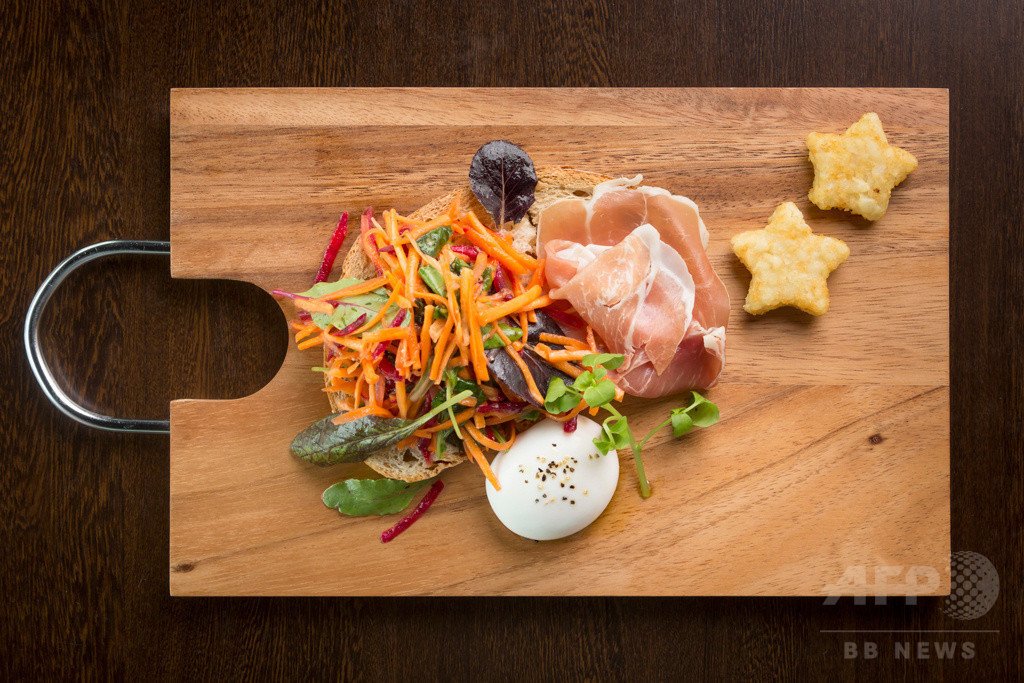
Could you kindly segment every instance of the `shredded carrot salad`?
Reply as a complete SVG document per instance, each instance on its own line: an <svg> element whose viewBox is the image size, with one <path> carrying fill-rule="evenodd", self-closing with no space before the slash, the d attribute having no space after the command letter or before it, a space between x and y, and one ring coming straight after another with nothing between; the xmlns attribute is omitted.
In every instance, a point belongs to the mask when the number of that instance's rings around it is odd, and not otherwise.
<svg viewBox="0 0 1024 683"><path fill-rule="evenodd" d="M301 315L290 324L299 350L323 345L325 388L342 411L334 420L335 425L370 416L413 419L429 411L436 396L442 399L461 381L472 383L482 401L472 397L435 417L401 445L416 445L428 464L446 449L439 435L452 429L461 437L463 450L496 488L500 488L484 452L507 450L516 439L516 422L531 412L564 422L576 414L552 416L526 402L531 399L543 406L546 387L538 386L521 355L537 310L551 305L544 274L544 263L514 248L509 238L486 227L473 212L462 213L456 200L444 214L430 221L413 220L389 209L376 219L368 209L364 214L358 242L377 271L377 276L314 298L299 296L292 298ZM542 332L530 349L555 368L574 378L583 371L577 361L598 350L592 328L587 327L584 339ZM387 298L380 310L370 310L344 329L317 326L311 313L332 314L343 299L375 292ZM514 396L499 384L489 369L486 347L503 346L523 374L530 398Z"/></svg>

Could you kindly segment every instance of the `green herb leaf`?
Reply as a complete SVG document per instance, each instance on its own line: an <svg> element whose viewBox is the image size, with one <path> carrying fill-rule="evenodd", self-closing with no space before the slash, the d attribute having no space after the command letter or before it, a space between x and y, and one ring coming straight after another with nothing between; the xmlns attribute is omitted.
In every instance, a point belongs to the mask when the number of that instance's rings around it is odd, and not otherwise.
<svg viewBox="0 0 1024 683"><path fill-rule="evenodd" d="M327 507L336 509L342 514L353 516L381 515L398 513L407 507L417 493L432 482L432 479L411 483L389 479L347 479L333 485L324 491L322 499Z"/></svg>
<svg viewBox="0 0 1024 683"><path fill-rule="evenodd" d="M672 425L674 437L678 438L683 436L693 428L694 422L690 416L682 409L675 409L671 411L670 420Z"/></svg>
<svg viewBox="0 0 1024 683"><path fill-rule="evenodd" d="M602 453L606 455L612 450L616 450L631 447L630 438L630 433L627 418L623 416L611 416L602 423L602 431L593 441L595 445Z"/></svg>
<svg viewBox="0 0 1024 683"><path fill-rule="evenodd" d="M585 391L594 386L607 375L607 371L600 367L590 370L582 372L574 381L573 386L579 391Z"/></svg>
<svg viewBox="0 0 1024 683"><path fill-rule="evenodd" d="M450 271L454 274L458 275L461 271L468 268L471 269L474 267L468 263L460 258L457 257L452 259L450 266Z"/></svg>
<svg viewBox="0 0 1024 683"><path fill-rule="evenodd" d="M449 439L454 436L454 429L450 427L437 431L437 440L438 456L444 453L448 450L449 444Z"/></svg>
<svg viewBox="0 0 1024 683"><path fill-rule="evenodd" d="M692 392L694 401L690 408L690 416L697 427L703 428L712 426L718 422L720 416L718 407L695 391Z"/></svg>
<svg viewBox="0 0 1024 683"><path fill-rule="evenodd" d="M615 386L610 380L603 379L592 386L586 388L583 392L583 398L589 407L599 407L608 403L614 399L616 391Z"/></svg>
<svg viewBox="0 0 1024 683"><path fill-rule="evenodd" d="M426 233L416 240L418 246L423 253L432 257L436 258L444 246L450 239L452 235L452 230L451 226L441 226Z"/></svg>
<svg viewBox="0 0 1024 683"><path fill-rule="evenodd" d="M505 323L499 323L499 327L504 334L508 337L510 341L516 341L522 337L522 332L521 327L509 325ZM484 349L491 349L504 347L505 343L497 334L483 341ZM487 324L481 331L482 336L487 336L491 330L491 324Z"/></svg>
<svg viewBox="0 0 1024 683"><path fill-rule="evenodd" d="M549 413L558 414L570 411L578 405L581 399L581 395L573 389L567 386L563 380L559 377L555 377L549 382L545 398L545 408Z"/></svg>
<svg viewBox="0 0 1024 683"><path fill-rule="evenodd" d="M473 394L466 390L437 406L415 420L408 420L400 418L386 418L370 415L338 425L333 424L334 416L325 417L299 433L292 442L291 451L294 456L321 466L326 466L344 462L358 462L380 450L394 445L410 436L433 416Z"/></svg>
<svg viewBox="0 0 1024 683"><path fill-rule="evenodd" d="M486 293L490 291L493 281L494 270L490 267L484 269L481 275L480 283L483 292Z"/></svg>
<svg viewBox="0 0 1024 683"><path fill-rule="evenodd" d="M430 265L423 265L418 270L419 274L424 283L436 294L443 297L447 296L446 288L443 276L437 269Z"/></svg>
<svg viewBox="0 0 1024 683"><path fill-rule="evenodd" d="M620 354L604 353L602 354L591 354L586 356L581 360L581 364L586 367L592 368L601 367L611 370L619 368L624 361L624 355Z"/></svg>
<svg viewBox="0 0 1024 683"><path fill-rule="evenodd" d="M486 403L486 396L480 387L475 383L469 380L464 379L458 376L458 369L454 368L448 368L445 372L444 376L447 384L453 393L457 393L466 391L470 391L477 400L478 404ZM444 395L439 393L433 398L432 407L437 405L444 400Z"/></svg>
<svg viewBox="0 0 1024 683"><path fill-rule="evenodd" d="M541 418L541 414L539 410L533 409L525 413L521 414L519 419L526 421L535 421Z"/></svg>

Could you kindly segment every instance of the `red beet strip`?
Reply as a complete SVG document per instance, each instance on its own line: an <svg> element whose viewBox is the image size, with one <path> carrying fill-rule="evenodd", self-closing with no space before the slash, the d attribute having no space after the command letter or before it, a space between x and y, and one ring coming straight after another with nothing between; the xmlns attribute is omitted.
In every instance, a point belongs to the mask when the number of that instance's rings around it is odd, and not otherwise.
<svg viewBox="0 0 1024 683"><path fill-rule="evenodd" d="M348 213L344 212L341 216L338 224L332 235L329 245L325 251L324 256L313 283L318 283L326 281L329 277L336 257L342 245L347 234L348 224Z"/></svg>
<svg viewBox="0 0 1024 683"><path fill-rule="evenodd" d="M566 433L572 433L576 431L578 424L577 416L573 416L571 419L563 423L563 431Z"/></svg>
<svg viewBox="0 0 1024 683"><path fill-rule="evenodd" d="M367 318L367 314L361 314L358 318L337 332L339 336L345 336L353 333L365 323Z"/></svg>
<svg viewBox="0 0 1024 683"><path fill-rule="evenodd" d="M509 401L497 401L495 402L486 403L476 408L478 412L484 414L492 412L511 413L516 413L521 411L526 407L526 403L521 403Z"/></svg>
<svg viewBox="0 0 1024 683"><path fill-rule="evenodd" d="M417 520L428 510L443 488L444 486L442 481L438 480L430 488L411 513L402 518L399 522L392 527L384 531L381 535L381 542L386 543L391 541L410 526Z"/></svg>
<svg viewBox="0 0 1024 683"><path fill-rule="evenodd" d="M432 439L428 437L422 437L417 441L417 446L427 466L432 466L433 462L433 455L429 448Z"/></svg>
<svg viewBox="0 0 1024 683"><path fill-rule="evenodd" d="M466 256L471 262L474 261L480 252L479 248L471 245L450 245L449 249L453 252Z"/></svg>
<svg viewBox="0 0 1024 683"><path fill-rule="evenodd" d="M561 310L549 306L541 309L553 319L558 322L577 329L584 329L587 325L582 319L573 313Z"/></svg>
<svg viewBox="0 0 1024 683"><path fill-rule="evenodd" d="M377 368L382 376L389 380L394 381L400 380L402 378L398 371L387 357L382 357Z"/></svg>
<svg viewBox="0 0 1024 683"><path fill-rule="evenodd" d="M494 272L493 281L494 288L500 291L511 291L512 287L509 277L505 270L504 266L498 265Z"/></svg>

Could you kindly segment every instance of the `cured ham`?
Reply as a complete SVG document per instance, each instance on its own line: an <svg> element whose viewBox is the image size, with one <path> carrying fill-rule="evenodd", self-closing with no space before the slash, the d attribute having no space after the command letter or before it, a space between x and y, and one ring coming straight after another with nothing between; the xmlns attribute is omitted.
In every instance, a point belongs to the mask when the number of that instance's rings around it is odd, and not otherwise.
<svg viewBox="0 0 1024 683"><path fill-rule="evenodd" d="M565 199L543 210L538 233L538 254L546 259L545 272L553 297L568 300L584 320L593 327L611 351L624 354L626 360L614 377L622 389L631 394L648 398L713 386L724 364L726 330L730 297L711 265L705 250L709 235L693 202L658 188L637 187L640 177L632 180L619 179L598 185L591 199Z"/></svg>

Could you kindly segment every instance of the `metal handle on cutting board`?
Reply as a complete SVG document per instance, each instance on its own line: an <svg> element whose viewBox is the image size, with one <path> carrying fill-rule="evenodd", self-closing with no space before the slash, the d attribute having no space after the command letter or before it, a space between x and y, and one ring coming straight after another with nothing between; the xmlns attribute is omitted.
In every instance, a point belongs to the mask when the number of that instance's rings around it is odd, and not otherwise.
<svg viewBox="0 0 1024 683"><path fill-rule="evenodd" d="M43 311L54 292L68 275L86 263L102 257L123 254L170 255L170 243L162 241L114 240L91 245L77 251L62 261L45 279L35 294L28 307L24 331L24 341L30 367L34 376L46 396L54 406L67 416L80 423L94 428L120 432L169 433L169 420L130 419L99 414L78 404L59 387L46 362L41 350L38 337L38 329Z"/></svg>

